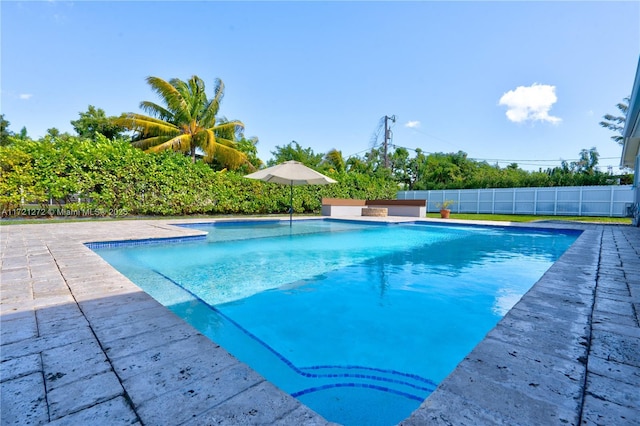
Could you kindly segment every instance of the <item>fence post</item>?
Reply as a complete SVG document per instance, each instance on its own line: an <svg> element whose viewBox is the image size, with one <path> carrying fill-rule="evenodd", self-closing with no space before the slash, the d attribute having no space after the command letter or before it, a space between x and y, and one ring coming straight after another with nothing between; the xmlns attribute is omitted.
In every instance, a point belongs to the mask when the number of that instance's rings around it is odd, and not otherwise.
<svg viewBox="0 0 640 426"><path fill-rule="evenodd" d="M495 189L496 188L492 189L492 214L495 214Z"/></svg>
<svg viewBox="0 0 640 426"><path fill-rule="evenodd" d="M516 210L516 188L513 188L512 191L513 191L512 202L512 214L515 214Z"/></svg>
<svg viewBox="0 0 640 426"><path fill-rule="evenodd" d="M534 216L537 215L537 211L538 193L538 188L535 188L534 191L534 210L533 212Z"/></svg>
<svg viewBox="0 0 640 426"><path fill-rule="evenodd" d="M554 196L554 216L558 215L557 214L557 210L558 196L558 187L555 187Z"/></svg>
<svg viewBox="0 0 640 426"><path fill-rule="evenodd" d="M614 186L611 186L610 191L610 202L609 217L611 217L613 216L614 194Z"/></svg>
<svg viewBox="0 0 640 426"><path fill-rule="evenodd" d="M477 192L477 198L476 202L477 202L476 210L476 214L479 214L480 212L480 205L479 207L480 201L480 189L478 189Z"/></svg>
<svg viewBox="0 0 640 426"><path fill-rule="evenodd" d="M582 216L582 205L583 193L583 189L584 188L580 187L579 196L578 216Z"/></svg>

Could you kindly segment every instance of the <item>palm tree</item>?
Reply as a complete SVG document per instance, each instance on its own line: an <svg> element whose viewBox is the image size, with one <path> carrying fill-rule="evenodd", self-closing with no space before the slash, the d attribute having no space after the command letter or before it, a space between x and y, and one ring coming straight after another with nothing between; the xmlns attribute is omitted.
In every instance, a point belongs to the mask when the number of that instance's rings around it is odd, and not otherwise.
<svg viewBox="0 0 640 426"><path fill-rule="evenodd" d="M215 80L214 96L211 100L206 97L204 81L195 75L185 82L176 78L166 81L157 77L150 76L145 80L161 98L165 106L147 101L140 102L140 108L150 115L129 113L116 120L117 123L137 133L132 143L148 152L156 152L169 149L183 152L196 161L197 148L201 149L206 162L216 161L228 168L235 169L247 162L246 155L236 149L235 141L241 136L244 126L242 122L216 118L224 95L224 83L219 79Z"/></svg>
<svg viewBox="0 0 640 426"><path fill-rule="evenodd" d="M607 114L603 116L604 120L598 123L603 127L611 130L619 134L610 137L620 145L624 145L624 139L622 136L624 129L628 107L630 101L630 97L625 97L622 102L621 102L616 105L622 115L620 116L615 116L611 114Z"/></svg>
<svg viewBox="0 0 640 426"><path fill-rule="evenodd" d="M345 171L346 167L344 159L340 150L333 149L328 152L324 155L323 163L329 167L340 173Z"/></svg>

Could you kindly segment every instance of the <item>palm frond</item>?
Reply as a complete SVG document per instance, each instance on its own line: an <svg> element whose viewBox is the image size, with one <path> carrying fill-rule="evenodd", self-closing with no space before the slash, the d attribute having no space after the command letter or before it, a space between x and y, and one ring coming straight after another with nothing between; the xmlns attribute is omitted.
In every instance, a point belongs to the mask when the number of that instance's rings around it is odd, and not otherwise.
<svg viewBox="0 0 640 426"><path fill-rule="evenodd" d="M131 113L123 117L117 119L116 123L130 130L139 132L143 137L146 135L154 136L167 135L172 137L177 135L181 132L176 126L160 119L139 114Z"/></svg>
<svg viewBox="0 0 640 426"><path fill-rule="evenodd" d="M211 130L207 130L202 134L206 135L206 139L200 146L205 153L205 162L211 162L215 159L229 169L236 169L243 164L248 163L248 160L245 154L235 148L237 146L233 141L216 137L215 133Z"/></svg>
<svg viewBox="0 0 640 426"><path fill-rule="evenodd" d="M188 82L190 99L191 103L191 118L201 123L203 118L205 114L205 107L208 102L205 90L205 85L203 80L196 76L192 76L192 77Z"/></svg>
<svg viewBox="0 0 640 426"><path fill-rule="evenodd" d="M172 121L173 117L173 113L160 105L149 101L143 101L139 103L139 107L150 115L159 119L166 121Z"/></svg>
<svg viewBox="0 0 640 426"><path fill-rule="evenodd" d="M175 121L182 126L188 125L195 117L192 110L194 104L198 102L193 100L193 96L190 91L190 88L188 84L180 79L175 78L170 80L170 84L174 87L179 94L183 102L180 106L180 109L175 110Z"/></svg>
<svg viewBox="0 0 640 426"><path fill-rule="evenodd" d="M235 144L231 141L222 139L216 137L213 131L207 129L207 140L201 147L205 153L205 162L211 162L215 158L219 163L228 168L234 170L238 168L243 164L248 163L248 160L245 154L239 151L234 148Z"/></svg>
<svg viewBox="0 0 640 426"><path fill-rule="evenodd" d="M230 139L222 138L224 137L217 136L216 139L216 143L222 145L236 149L237 143L234 141Z"/></svg>
<svg viewBox="0 0 640 426"><path fill-rule="evenodd" d="M216 136L214 132L210 129L205 129L199 136L203 137L199 142L200 148L204 151L205 155L204 161L210 163L215 157L218 145Z"/></svg>
<svg viewBox="0 0 640 426"><path fill-rule="evenodd" d="M133 141L132 145L143 150L146 150L154 146L161 145L174 138L170 136L156 136L154 137L144 138L139 140Z"/></svg>
<svg viewBox="0 0 640 426"><path fill-rule="evenodd" d="M226 121L224 121L212 127L211 129L215 134L217 138L223 138L233 140L240 139L236 137L236 132L234 128L230 126L221 126L221 124L226 124Z"/></svg>
<svg viewBox="0 0 640 426"><path fill-rule="evenodd" d="M606 114L603 118L606 120L620 124L621 123L625 123L626 119L626 116L614 116L610 114Z"/></svg>
<svg viewBox="0 0 640 426"><path fill-rule="evenodd" d="M152 88L162 99L166 104L168 110L172 112L174 116L179 115L180 111L184 111L187 107L186 103L182 95L173 84L157 77L149 76L151 77L147 77L147 82Z"/></svg>
<svg viewBox="0 0 640 426"><path fill-rule="evenodd" d="M237 120L232 121L225 121L218 124L212 129L217 133L215 134L221 135L230 139L233 137L241 135L244 128L244 124Z"/></svg>
<svg viewBox="0 0 640 426"><path fill-rule="evenodd" d="M145 152L158 152L170 149L176 151L184 152L185 153L189 153L191 149L192 136L187 134L182 134L182 135L172 138L160 144L155 145L148 148Z"/></svg>
<svg viewBox="0 0 640 426"><path fill-rule="evenodd" d="M205 112L203 114L203 122L207 123L211 123L215 122L215 118L219 111L222 100L224 96L225 87L223 81L216 77L214 85L214 96L208 103L205 108Z"/></svg>
<svg viewBox="0 0 640 426"><path fill-rule="evenodd" d="M172 128L177 129L179 127L175 125L159 118L138 114L133 113L132 116L136 121L142 122L146 122L159 124L163 124Z"/></svg>
<svg viewBox="0 0 640 426"><path fill-rule="evenodd" d="M216 155L217 159L229 169L234 170L238 168L243 164L249 163L247 158L245 154L230 147L220 144L218 144L216 151Z"/></svg>

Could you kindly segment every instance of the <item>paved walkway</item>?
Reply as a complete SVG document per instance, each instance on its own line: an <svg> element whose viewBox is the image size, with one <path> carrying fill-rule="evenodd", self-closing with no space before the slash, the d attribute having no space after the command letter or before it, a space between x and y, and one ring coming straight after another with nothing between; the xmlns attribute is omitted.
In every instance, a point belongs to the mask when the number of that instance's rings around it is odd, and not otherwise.
<svg viewBox="0 0 640 426"><path fill-rule="evenodd" d="M91 222L2 226L1 235L0 375L1 425L52 424L141 424L145 425L206 424L245 424L326 425L327 421L293 398L284 393L168 311L82 244L83 242L197 235L199 231L171 226L176 220ZM640 229L627 226L574 225L585 230L579 239L422 405L403 425L441 424L575 424L640 424Z"/></svg>

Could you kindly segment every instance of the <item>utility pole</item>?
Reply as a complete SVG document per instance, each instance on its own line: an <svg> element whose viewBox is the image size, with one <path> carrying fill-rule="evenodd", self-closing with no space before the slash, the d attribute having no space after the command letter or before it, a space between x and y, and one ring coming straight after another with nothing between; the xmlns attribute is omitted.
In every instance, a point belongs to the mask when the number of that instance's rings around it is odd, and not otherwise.
<svg viewBox="0 0 640 426"><path fill-rule="evenodd" d="M388 119L395 123L396 119L395 115L389 116L385 115L384 120L385 125L384 128L384 144L383 142L384 150L384 167L388 169L389 168L388 149L388 142L391 138L391 131L388 127Z"/></svg>

